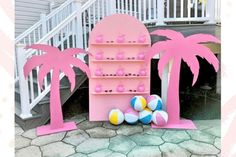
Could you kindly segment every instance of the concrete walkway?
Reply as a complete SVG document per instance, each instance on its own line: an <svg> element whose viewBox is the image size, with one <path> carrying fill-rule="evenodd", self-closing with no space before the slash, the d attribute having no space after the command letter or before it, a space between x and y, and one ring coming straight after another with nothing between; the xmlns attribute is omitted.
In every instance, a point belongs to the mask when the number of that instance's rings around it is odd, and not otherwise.
<svg viewBox="0 0 236 157"><path fill-rule="evenodd" d="M151 157L196 157L200 156L213 157L220 157L220 140L221 136L220 129L220 120L206 120L194 121L198 128L198 130L175 130L153 129L148 125L137 124L132 126L124 124L117 126L110 125L108 122L88 122L88 114L82 114L69 120L75 120L79 129L74 131L64 132L46 136L36 137L35 128L24 132L16 123L15 129L16 139L15 143L16 157L87 157L85 156L94 157Z"/></svg>

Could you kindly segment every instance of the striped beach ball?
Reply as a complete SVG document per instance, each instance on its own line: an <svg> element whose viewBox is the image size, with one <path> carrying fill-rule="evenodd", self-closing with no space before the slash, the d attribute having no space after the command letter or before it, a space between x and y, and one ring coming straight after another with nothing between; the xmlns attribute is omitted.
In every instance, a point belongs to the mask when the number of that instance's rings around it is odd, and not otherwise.
<svg viewBox="0 0 236 157"><path fill-rule="evenodd" d="M137 111L136 112L133 108L129 108L125 111L124 115L125 117L125 121L130 124L134 124L138 121L139 117L139 115Z"/></svg>
<svg viewBox="0 0 236 157"><path fill-rule="evenodd" d="M148 108L152 110L153 111L157 110L161 110L163 105L162 103L162 99L157 95L151 95L147 97L147 104Z"/></svg>
<svg viewBox="0 0 236 157"><path fill-rule="evenodd" d="M131 103L132 108L137 111L141 111L145 109L146 105L146 99L142 96L134 96L131 100L130 105Z"/></svg>
<svg viewBox="0 0 236 157"><path fill-rule="evenodd" d="M122 123L124 120L124 114L118 109L112 109L109 113L109 119L110 123L114 125L118 125Z"/></svg>
<svg viewBox="0 0 236 157"><path fill-rule="evenodd" d="M153 123L157 125L158 126L162 126L167 124L168 120L168 116L167 112L166 112L162 110L159 111L157 110L153 112L152 119Z"/></svg>
<svg viewBox="0 0 236 157"><path fill-rule="evenodd" d="M139 112L139 120L144 124L149 124L152 120L152 111L150 109L146 108L144 110Z"/></svg>

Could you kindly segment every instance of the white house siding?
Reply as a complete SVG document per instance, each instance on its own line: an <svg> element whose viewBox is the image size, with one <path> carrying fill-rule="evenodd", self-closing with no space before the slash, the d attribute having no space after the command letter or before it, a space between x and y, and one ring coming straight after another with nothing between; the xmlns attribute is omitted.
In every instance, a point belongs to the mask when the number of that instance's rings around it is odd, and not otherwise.
<svg viewBox="0 0 236 157"><path fill-rule="evenodd" d="M16 37L27 29L35 23L40 19L40 14L43 13L47 13L49 12L49 8L50 0L15 0L15 35Z"/></svg>
<svg viewBox="0 0 236 157"><path fill-rule="evenodd" d="M67 0L15 0L15 38L29 28L38 21L39 21L41 12L42 13L46 13L47 15L50 11L52 8L52 10L58 7ZM81 0L82 4L89 0ZM50 8L50 3L52 4Z"/></svg>

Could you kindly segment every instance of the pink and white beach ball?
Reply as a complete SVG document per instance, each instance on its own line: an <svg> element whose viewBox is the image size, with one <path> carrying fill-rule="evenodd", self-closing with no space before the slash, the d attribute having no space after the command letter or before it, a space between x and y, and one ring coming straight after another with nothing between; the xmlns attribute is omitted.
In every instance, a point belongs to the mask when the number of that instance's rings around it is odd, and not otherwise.
<svg viewBox="0 0 236 157"><path fill-rule="evenodd" d="M149 95L151 96L147 96L146 101L147 99L147 104L148 108L152 110L153 111L157 110L161 110L163 105L162 102L162 98L161 100L160 96L156 95Z"/></svg>
<svg viewBox="0 0 236 157"><path fill-rule="evenodd" d="M157 110L153 112L152 118L152 122L158 126L163 126L167 124L168 120L168 116L167 112L166 112L162 110L158 111L160 110Z"/></svg>

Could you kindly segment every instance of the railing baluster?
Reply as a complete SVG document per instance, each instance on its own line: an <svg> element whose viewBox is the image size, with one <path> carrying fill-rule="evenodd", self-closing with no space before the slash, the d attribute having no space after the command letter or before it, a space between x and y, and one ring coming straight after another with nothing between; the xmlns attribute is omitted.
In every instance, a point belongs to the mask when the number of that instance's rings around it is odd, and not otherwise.
<svg viewBox="0 0 236 157"><path fill-rule="evenodd" d="M133 0L129 0L130 10L129 8L130 12L130 15L133 16Z"/></svg>
<svg viewBox="0 0 236 157"><path fill-rule="evenodd" d="M176 18L176 6L177 8L176 2L177 4L176 0L174 0L174 18Z"/></svg>
<svg viewBox="0 0 236 157"><path fill-rule="evenodd" d="M75 20L73 20L72 23L72 45L74 49L75 47L75 33L74 35L75 29Z"/></svg>
<svg viewBox="0 0 236 157"><path fill-rule="evenodd" d="M106 4L105 8L106 6L106 12L105 16L109 15L109 5L108 0L105 0Z"/></svg>
<svg viewBox="0 0 236 157"><path fill-rule="evenodd" d="M117 0L117 13L121 13L120 0Z"/></svg>
<svg viewBox="0 0 236 157"><path fill-rule="evenodd" d="M139 20L142 21L141 12L141 0L138 0L138 10L139 16Z"/></svg>
<svg viewBox="0 0 236 157"><path fill-rule="evenodd" d="M180 17L183 18L184 8L184 4L183 0L181 0L180 9Z"/></svg>
<svg viewBox="0 0 236 157"><path fill-rule="evenodd" d="M103 19L105 15L104 10L105 12L104 4L104 0L101 0L102 13L102 17Z"/></svg>
<svg viewBox="0 0 236 157"><path fill-rule="evenodd" d="M100 10L101 12L100 7L100 1L98 0L97 3L97 9L98 21L100 20Z"/></svg>
<svg viewBox="0 0 236 157"><path fill-rule="evenodd" d="M31 45L31 37L29 33L28 38L28 45Z"/></svg>
<svg viewBox="0 0 236 157"><path fill-rule="evenodd" d="M89 33L91 30L91 12L89 7L88 10L88 21L89 29Z"/></svg>
<svg viewBox="0 0 236 157"><path fill-rule="evenodd" d="M144 17L143 20L146 21L146 0L143 0L143 13Z"/></svg>
<svg viewBox="0 0 236 157"><path fill-rule="evenodd" d="M95 11L96 7L95 9L95 2L93 5L93 27L94 27L96 23L96 20L95 17L96 19L95 15L96 17Z"/></svg>
<svg viewBox="0 0 236 157"><path fill-rule="evenodd" d="M169 18L170 18L170 4L169 6L170 0L167 0L166 13L166 17Z"/></svg>
<svg viewBox="0 0 236 157"><path fill-rule="evenodd" d="M129 11L128 6L128 0L125 0L125 7L124 11L125 9L124 13L128 14L128 9Z"/></svg>
<svg viewBox="0 0 236 157"><path fill-rule="evenodd" d="M202 1L202 17L205 17L205 3L206 2Z"/></svg>
<svg viewBox="0 0 236 157"><path fill-rule="evenodd" d="M189 0L187 1L188 13L188 18L192 17L191 16L191 1Z"/></svg>
<svg viewBox="0 0 236 157"><path fill-rule="evenodd" d="M84 12L83 14L83 21L84 27L83 25L84 31L83 33L84 37L84 48L87 48L87 33L86 26L87 28L86 23L85 17L86 19L85 14Z"/></svg>
<svg viewBox="0 0 236 157"><path fill-rule="evenodd" d="M137 19L137 0L134 0L134 15Z"/></svg>
<svg viewBox="0 0 236 157"><path fill-rule="evenodd" d="M195 18L198 17L197 14L198 2L198 0L195 0L194 5L195 3L194 16Z"/></svg>
<svg viewBox="0 0 236 157"><path fill-rule="evenodd" d="M148 0L148 20L151 20L153 15L152 12L151 4L151 0Z"/></svg>
<svg viewBox="0 0 236 157"><path fill-rule="evenodd" d="M121 0L121 12L123 15L124 11L124 0Z"/></svg>
<svg viewBox="0 0 236 157"><path fill-rule="evenodd" d="M157 18L157 0L153 0L153 8L154 16L154 20L158 19ZM167 0L167 1L168 1L169 0Z"/></svg>

